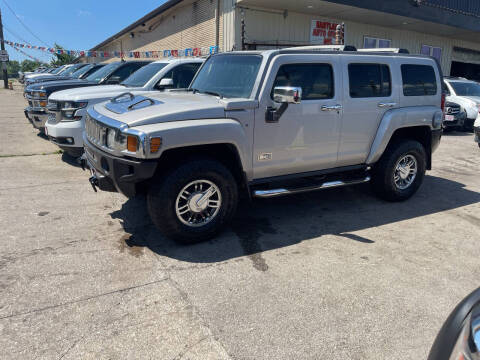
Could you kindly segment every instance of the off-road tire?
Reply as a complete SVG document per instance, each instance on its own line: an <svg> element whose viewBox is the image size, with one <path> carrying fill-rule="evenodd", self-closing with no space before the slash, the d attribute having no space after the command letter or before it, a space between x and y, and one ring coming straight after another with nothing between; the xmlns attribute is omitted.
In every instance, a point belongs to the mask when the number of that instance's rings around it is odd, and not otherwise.
<svg viewBox="0 0 480 360"><path fill-rule="evenodd" d="M407 200L414 194L422 184L425 175L426 167L426 153L424 147L418 142L414 140L399 140L389 145L379 161L375 166L373 170L371 183L373 191L380 197L385 200L394 202ZM396 185L394 179L394 173L398 161L406 155L410 155L414 156L417 162L417 174L411 185L404 189L399 189Z"/></svg>
<svg viewBox="0 0 480 360"><path fill-rule="evenodd" d="M167 173L158 176L158 182L151 186L147 194L147 206L151 219L154 224L163 235L180 243L191 244L214 238L234 216L238 201L238 186L231 172L222 164L214 159L206 158L197 158L188 161ZM176 199L182 189L191 182L199 179L211 181L219 188L222 199L222 203L216 216L208 223L199 227L190 227L181 222L177 216L176 209Z"/></svg>

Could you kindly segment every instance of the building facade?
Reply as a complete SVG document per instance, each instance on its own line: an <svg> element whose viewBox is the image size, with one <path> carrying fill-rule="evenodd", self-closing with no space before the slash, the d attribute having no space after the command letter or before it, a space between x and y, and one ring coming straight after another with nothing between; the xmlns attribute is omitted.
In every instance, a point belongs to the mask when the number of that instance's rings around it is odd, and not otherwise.
<svg viewBox="0 0 480 360"><path fill-rule="evenodd" d="M334 43L336 25L344 23L344 43L359 48L389 47L406 49L411 53L421 53L431 55L438 58L445 74L480 80L480 2L464 0L390 0L386 1L372 0L297 0L293 2L288 0L169 0L163 5L135 23L93 48L98 51L142 51L191 48L217 45L223 51L247 49L264 49Z"/></svg>

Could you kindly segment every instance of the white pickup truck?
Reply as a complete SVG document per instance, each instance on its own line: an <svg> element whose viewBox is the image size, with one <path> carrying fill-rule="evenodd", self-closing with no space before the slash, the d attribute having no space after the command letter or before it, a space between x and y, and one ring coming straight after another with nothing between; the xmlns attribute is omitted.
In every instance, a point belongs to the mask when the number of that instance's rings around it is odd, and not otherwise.
<svg viewBox="0 0 480 360"><path fill-rule="evenodd" d="M49 96L48 103L49 116L45 126L47 135L51 141L72 156L80 156L83 152L83 143L82 134L84 130L86 111L88 107L128 92L136 95L147 92L186 88L190 85L191 81L204 60L200 58L190 58L188 59L176 59L156 61L144 66L118 85L103 85L90 87L69 89L56 92Z"/></svg>

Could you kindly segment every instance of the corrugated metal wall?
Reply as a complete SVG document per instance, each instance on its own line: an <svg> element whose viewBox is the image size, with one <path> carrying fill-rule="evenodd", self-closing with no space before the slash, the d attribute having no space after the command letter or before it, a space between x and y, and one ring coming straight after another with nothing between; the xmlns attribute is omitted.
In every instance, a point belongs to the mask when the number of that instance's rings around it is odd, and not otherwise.
<svg viewBox="0 0 480 360"><path fill-rule="evenodd" d="M201 47L206 47L215 45L216 37L216 9L218 0L203 0L191 1L187 0L151 20L143 27L141 26L133 31L134 37L127 34L116 40L99 50L104 51L159 51L167 49L179 49ZM230 0L220 0L219 27L219 45L223 49L223 31L224 27L223 12L223 1L232 1ZM110 59L107 61L114 61L119 59ZM153 30L148 31L149 27Z"/></svg>
<svg viewBox="0 0 480 360"><path fill-rule="evenodd" d="M246 26L246 40L250 43L269 43L274 44L275 42L301 45L310 43L311 20L322 20L340 23L342 19L330 19L319 16L290 12L286 15L281 11L243 9ZM422 45L428 45L442 48L442 65L444 73L449 75L453 52L453 46L475 49L480 51L480 43L461 41L417 32L395 29L360 23L345 21L346 33L345 43L362 49L364 36L369 36L392 40L392 47L406 48L412 53L419 53ZM237 8L237 16L240 17L240 9Z"/></svg>

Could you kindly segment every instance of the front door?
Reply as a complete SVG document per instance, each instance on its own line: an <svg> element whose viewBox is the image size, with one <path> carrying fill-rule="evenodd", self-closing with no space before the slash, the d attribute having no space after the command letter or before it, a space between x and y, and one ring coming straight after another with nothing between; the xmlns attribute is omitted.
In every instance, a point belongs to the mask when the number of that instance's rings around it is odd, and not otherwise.
<svg viewBox="0 0 480 360"><path fill-rule="evenodd" d="M339 69L338 57L321 55L280 55L273 60L264 85L261 89L259 97L260 106L255 115L254 147L253 158L253 178L257 179L332 168L336 166L342 115L342 75ZM267 107L273 107L277 108L281 105L273 101L273 89L277 86L293 86L302 88L302 99L300 104L289 104L287 109L276 123L267 122L265 114Z"/></svg>

